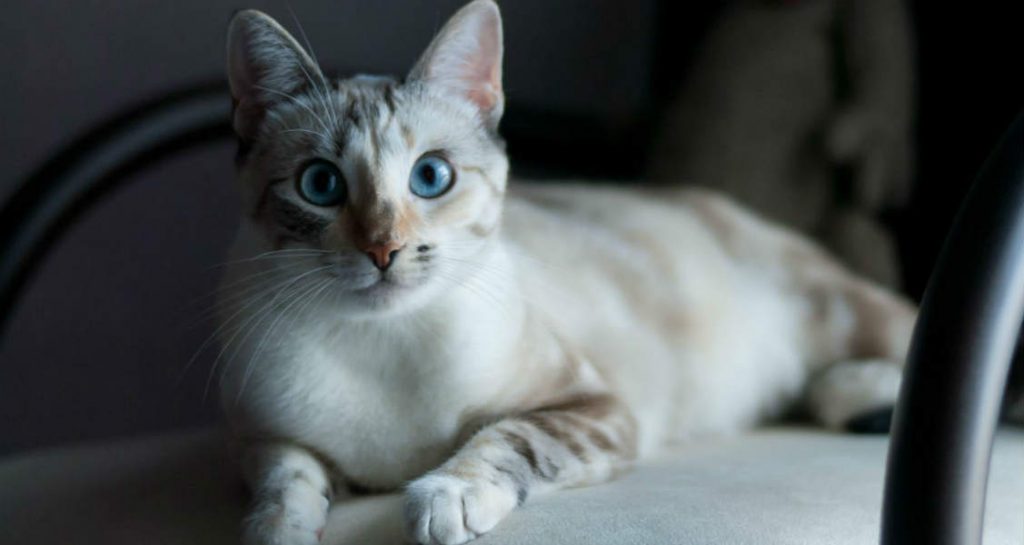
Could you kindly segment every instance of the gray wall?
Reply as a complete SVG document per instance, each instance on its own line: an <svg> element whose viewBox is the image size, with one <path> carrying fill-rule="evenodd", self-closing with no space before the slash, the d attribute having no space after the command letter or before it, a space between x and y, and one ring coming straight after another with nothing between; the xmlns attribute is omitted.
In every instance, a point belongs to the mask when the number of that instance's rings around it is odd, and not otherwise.
<svg viewBox="0 0 1024 545"><path fill-rule="evenodd" d="M216 264L232 233L235 204L230 188L232 146L223 144L156 165L85 217L44 263L11 322L0 351L0 452L87 438L97 438L203 423L216 417L216 400L202 396L212 354L204 354L186 373L182 368L210 332L209 324L195 321L216 281ZM0 23L0 72L5 76L0 91L3 129L0 133L0 198L5 198L33 165L86 128L113 113L181 84L222 77L224 28L233 9L258 6L294 29L284 0L243 3L201 0L108 2L7 1ZM510 102L565 112L620 117L636 112L646 98L654 22L653 1L583 0L509 0L504 3L507 42L506 89ZM358 1L294 0L290 1L326 69L346 67L396 74L403 74L436 29L461 2L400 0Z"/></svg>

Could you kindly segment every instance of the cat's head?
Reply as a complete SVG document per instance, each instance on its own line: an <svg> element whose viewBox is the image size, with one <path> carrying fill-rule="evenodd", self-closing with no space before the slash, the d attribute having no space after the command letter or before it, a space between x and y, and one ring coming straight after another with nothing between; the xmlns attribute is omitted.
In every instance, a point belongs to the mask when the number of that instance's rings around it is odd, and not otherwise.
<svg viewBox="0 0 1024 545"><path fill-rule="evenodd" d="M499 226L509 164L496 129L503 111L501 18L492 0L476 0L458 11L434 39L404 81L365 76L329 81L299 43L271 18L257 11L240 11L231 22L228 40L228 75L234 104L233 127L241 142L238 177L244 209L243 228L255 243L252 252L277 252L282 259L261 259L262 266L334 279L337 298L354 312L393 312L416 307L479 269Z"/></svg>

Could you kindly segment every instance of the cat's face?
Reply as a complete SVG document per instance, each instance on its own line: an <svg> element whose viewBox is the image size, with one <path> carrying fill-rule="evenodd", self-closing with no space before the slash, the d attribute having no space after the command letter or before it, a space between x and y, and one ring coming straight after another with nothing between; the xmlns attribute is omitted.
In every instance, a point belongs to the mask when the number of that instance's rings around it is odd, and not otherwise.
<svg viewBox="0 0 1024 545"><path fill-rule="evenodd" d="M293 39L266 15L250 11L240 13L232 23L229 39L229 76L235 102L234 127L244 145L239 161L239 179L247 214L243 226L261 246L254 249L296 259L264 259L262 264L294 275L308 273L311 279L333 278L330 288L337 303L353 314L393 313L418 307L479 270L499 226L508 165L496 127L502 111L500 16L490 0L481 0L464 7L439 34L405 82L366 76L329 82Z"/></svg>

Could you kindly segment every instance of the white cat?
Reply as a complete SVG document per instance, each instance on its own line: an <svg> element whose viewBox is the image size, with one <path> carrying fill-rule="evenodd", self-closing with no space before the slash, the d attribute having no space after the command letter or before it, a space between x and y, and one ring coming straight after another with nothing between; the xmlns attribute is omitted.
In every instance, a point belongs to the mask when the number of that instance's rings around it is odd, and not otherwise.
<svg viewBox="0 0 1024 545"><path fill-rule="evenodd" d="M328 507L354 487L371 490L405 489L408 533L417 543L460 544L489 531L518 504L543 491L604 481L667 442L741 430L805 402L814 416L832 428L893 403L915 311L907 302L848 273L811 244L710 193L680 189L632 190L569 184L507 184L508 161L497 128L502 112L502 32L498 7L490 0L475 0L450 19L403 83L373 76L329 81L291 36L270 18L256 11L241 11L230 24L228 73L235 103L233 123L241 142L238 181L245 208L222 298L222 400L229 420L243 446L254 505L243 529L246 544L317 544Z"/></svg>

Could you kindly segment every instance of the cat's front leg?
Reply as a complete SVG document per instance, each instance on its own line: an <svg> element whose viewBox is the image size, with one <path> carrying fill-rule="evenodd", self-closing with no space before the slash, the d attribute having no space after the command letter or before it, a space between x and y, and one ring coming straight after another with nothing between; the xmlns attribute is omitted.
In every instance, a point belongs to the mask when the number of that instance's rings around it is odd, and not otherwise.
<svg viewBox="0 0 1024 545"><path fill-rule="evenodd" d="M244 453L243 468L252 496L250 511L243 522L242 535L242 545L317 545L322 535L332 492L330 480L324 466L308 451L295 445L275 443L250 445Z"/></svg>
<svg viewBox="0 0 1024 545"><path fill-rule="evenodd" d="M609 393L584 395L520 415L506 418L480 430L448 461L439 468L414 481L407 487L405 513L408 534L417 544L452 545L464 543L489 531L513 509L532 495L545 490L596 483L607 480L636 456L636 422L620 401Z"/></svg>

